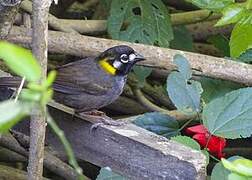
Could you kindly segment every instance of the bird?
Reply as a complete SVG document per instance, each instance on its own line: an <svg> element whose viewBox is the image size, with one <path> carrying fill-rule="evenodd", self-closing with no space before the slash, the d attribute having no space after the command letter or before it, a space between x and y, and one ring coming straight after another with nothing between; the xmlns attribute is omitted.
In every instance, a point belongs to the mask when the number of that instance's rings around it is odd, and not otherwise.
<svg viewBox="0 0 252 180"><path fill-rule="evenodd" d="M125 45L118 45L110 48L101 53L96 57L89 57L66 64L55 69L57 72L57 76L55 81L52 86L54 91L53 100L74 109L76 113L87 113L95 111L113 102L119 97L123 90L124 85L126 84L127 76L133 67L137 62L145 60L144 56L143 56L130 47ZM0 77L0 87L8 85L12 87L14 83L18 86L17 80L12 83L11 78L7 77L4 79Z"/></svg>

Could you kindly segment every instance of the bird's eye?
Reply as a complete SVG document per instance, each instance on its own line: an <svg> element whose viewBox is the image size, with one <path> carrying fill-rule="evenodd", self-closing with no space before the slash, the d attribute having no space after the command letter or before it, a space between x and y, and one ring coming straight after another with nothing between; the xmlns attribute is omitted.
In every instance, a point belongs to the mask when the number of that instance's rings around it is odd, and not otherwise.
<svg viewBox="0 0 252 180"><path fill-rule="evenodd" d="M121 62L126 63L128 63L129 60L127 55L126 54L122 54L120 58L121 60Z"/></svg>

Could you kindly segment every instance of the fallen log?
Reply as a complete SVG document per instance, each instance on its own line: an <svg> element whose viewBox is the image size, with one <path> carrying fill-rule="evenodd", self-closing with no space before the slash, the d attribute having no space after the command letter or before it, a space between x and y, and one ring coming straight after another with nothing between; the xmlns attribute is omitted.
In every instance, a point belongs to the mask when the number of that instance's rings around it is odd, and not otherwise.
<svg viewBox="0 0 252 180"><path fill-rule="evenodd" d="M206 163L205 156L198 151L193 150L178 143L152 133L146 130L129 123L121 126L112 126L102 125L92 131L90 129L93 124L80 116L74 116L70 113L63 112L55 106L49 110L51 114L55 119L60 127L65 133L75 152L75 156L79 159L91 162L92 163L101 167L109 166L114 171L130 179L177 179L184 180L205 179ZM57 151L57 154L65 154L63 146L56 136L48 128L46 138L46 143L52 147L54 151ZM23 133L28 133L29 121L23 121L14 128Z"/></svg>

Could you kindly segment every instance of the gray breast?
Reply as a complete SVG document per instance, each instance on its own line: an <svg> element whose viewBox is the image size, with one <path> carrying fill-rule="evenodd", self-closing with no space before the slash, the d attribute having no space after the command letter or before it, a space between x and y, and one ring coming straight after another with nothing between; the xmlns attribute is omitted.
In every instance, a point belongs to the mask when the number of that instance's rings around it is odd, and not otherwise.
<svg viewBox="0 0 252 180"><path fill-rule="evenodd" d="M117 76L112 78L114 78L114 86L112 87L110 91L108 91L107 96L108 97L109 97L107 101L108 101L106 105L110 104L111 103L117 99L119 97L123 90L124 86L126 82L126 76Z"/></svg>

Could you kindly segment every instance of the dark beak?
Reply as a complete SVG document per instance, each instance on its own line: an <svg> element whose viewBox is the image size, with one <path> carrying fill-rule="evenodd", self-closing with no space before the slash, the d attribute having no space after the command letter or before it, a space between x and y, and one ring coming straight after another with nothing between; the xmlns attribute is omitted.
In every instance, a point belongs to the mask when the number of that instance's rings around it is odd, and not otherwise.
<svg viewBox="0 0 252 180"><path fill-rule="evenodd" d="M134 54L136 55L135 60L135 61L139 62L137 61L142 61L147 59L143 58L145 57L140 54L136 52Z"/></svg>

